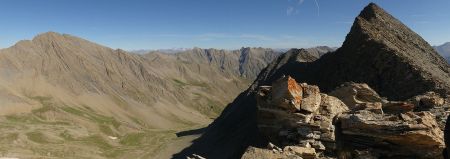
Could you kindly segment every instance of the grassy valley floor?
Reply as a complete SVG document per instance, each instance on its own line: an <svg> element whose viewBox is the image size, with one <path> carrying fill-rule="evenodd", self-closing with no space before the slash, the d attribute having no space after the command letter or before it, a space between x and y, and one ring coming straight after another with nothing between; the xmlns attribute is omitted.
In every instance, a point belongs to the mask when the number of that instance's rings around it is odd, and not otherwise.
<svg viewBox="0 0 450 159"><path fill-rule="evenodd" d="M88 106L84 106L80 107L54 103L51 98L45 97L31 97L43 106L28 113L1 116L0 121L0 157L31 158L75 158L79 159L88 158L170 158L172 154L179 152L198 136L196 135L190 135L181 137L177 137L177 132L205 127L207 125L188 125L175 129L164 130L147 127L144 122L135 119L134 124L141 124L138 126L132 126L132 124L122 121L111 116L106 116L96 112Z"/></svg>

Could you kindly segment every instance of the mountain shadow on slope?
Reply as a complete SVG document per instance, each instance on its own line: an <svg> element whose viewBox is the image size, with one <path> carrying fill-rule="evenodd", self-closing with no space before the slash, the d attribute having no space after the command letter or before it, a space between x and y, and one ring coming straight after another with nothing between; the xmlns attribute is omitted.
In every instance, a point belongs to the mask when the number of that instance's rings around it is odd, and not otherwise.
<svg viewBox="0 0 450 159"><path fill-rule="evenodd" d="M260 147L265 145L265 141L260 135L256 126L256 106L254 96L257 86L270 84L276 79L284 75L289 75L299 82L305 82L319 86L322 91L327 92L345 82L352 82L366 83L377 91L380 95L392 100L402 100L429 91L433 91L443 94L450 93L450 67L442 57L422 38L375 4L371 3L364 9L356 19L342 47L333 53L329 53L316 60L312 59L302 60L302 55L309 55L306 50L291 51L283 55L263 70L250 88L238 96L207 129L205 134L194 142L192 146L175 155L174 158L180 158L193 153L209 158L239 158L249 145Z"/></svg>

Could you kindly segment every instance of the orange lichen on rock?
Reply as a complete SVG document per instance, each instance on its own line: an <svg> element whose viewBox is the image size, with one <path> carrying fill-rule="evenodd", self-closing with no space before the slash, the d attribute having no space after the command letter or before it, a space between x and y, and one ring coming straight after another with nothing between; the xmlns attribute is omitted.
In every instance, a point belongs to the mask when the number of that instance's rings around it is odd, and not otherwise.
<svg viewBox="0 0 450 159"><path fill-rule="evenodd" d="M292 111L296 111L300 110L301 103L302 99L303 90L301 86L296 83L295 79L294 79L289 76L285 76L287 77L283 77L276 81L272 84L272 99L274 104L284 109L286 109Z"/></svg>
<svg viewBox="0 0 450 159"><path fill-rule="evenodd" d="M292 101L294 104L295 105L301 105L302 99L302 87L296 83L295 79L294 79L289 76L288 77L288 90L290 94L291 94L293 98Z"/></svg>

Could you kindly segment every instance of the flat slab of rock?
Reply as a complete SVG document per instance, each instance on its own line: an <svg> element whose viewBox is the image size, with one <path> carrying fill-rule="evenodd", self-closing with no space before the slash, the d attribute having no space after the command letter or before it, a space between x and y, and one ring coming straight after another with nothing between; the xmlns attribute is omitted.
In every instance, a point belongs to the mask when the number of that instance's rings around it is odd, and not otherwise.
<svg viewBox="0 0 450 159"><path fill-rule="evenodd" d="M350 82L342 84L340 87L337 88L333 91L328 94L330 95L338 98L348 106L352 108L353 107L359 104L365 103L369 103L382 102L382 98L378 95L379 94L367 85L368 84L362 83L353 83Z"/></svg>
<svg viewBox="0 0 450 159"><path fill-rule="evenodd" d="M314 148L308 147L291 146L287 146L282 150L286 153L292 153L305 159L313 159L317 158L316 156L316 152Z"/></svg>
<svg viewBox="0 0 450 159"><path fill-rule="evenodd" d="M302 92L303 90L301 86L299 86L295 80L289 76L287 76L279 79L272 84L272 104L276 105L283 108L294 112L300 110L300 108L302 100Z"/></svg>
<svg viewBox="0 0 450 159"><path fill-rule="evenodd" d="M249 147L245 152L241 158L242 159L301 159L303 158L299 156L292 153L285 153L281 151L265 149L253 147Z"/></svg>
<svg viewBox="0 0 450 159"><path fill-rule="evenodd" d="M341 135L339 139L342 144L343 149L361 150L370 149L372 153L389 157L424 158L441 158L444 144L443 134L434 118L436 117L429 112L410 112L397 115L386 115L378 114L365 110L363 110L358 112L345 114L339 116Z"/></svg>
<svg viewBox="0 0 450 159"><path fill-rule="evenodd" d="M321 97L319 87L312 85L302 84L301 86L303 89L303 100L301 104L301 110L303 110L312 113L316 111L319 107L321 103Z"/></svg>

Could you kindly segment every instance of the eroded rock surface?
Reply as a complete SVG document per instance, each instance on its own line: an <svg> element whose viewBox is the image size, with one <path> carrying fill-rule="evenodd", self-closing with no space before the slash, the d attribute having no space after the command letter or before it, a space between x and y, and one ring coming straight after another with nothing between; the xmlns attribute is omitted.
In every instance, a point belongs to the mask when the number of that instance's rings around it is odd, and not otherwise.
<svg viewBox="0 0 450 159"><path fill-rule="evenodd" d="M341 132L339 139L341 145L339 150L340 154L353 154L348 156L353 159L356 150L367 151L378 158L442 158L442 153L444 146L443 133L440 129L435 119L435 116L428 112L410 112L398 114L379 114L364 110L350 113L339 116L339 124Z"/></svg>
<svg viewBox="0 0 450 159"><path fill-rule="evenodd" d="M355 21L341 48L334 52L325 55L311 64L299 67L297 72L301 72L298 76L294 76L295 79L317 85L325 92L330 91L345 82L351 82L366 83L383 96L391 100L403 100L408 99L416 95L432 91L442 94L450 93L450 69L449 65L444 58L437 53L427 42L397 19L375 4L371 3L356 17Z"/></svg>
<svg viewBox="0 0 450 159"><path fill-rule="evenodd" d="M436 116L430 111L423 111L417 108L424 105L431 109L444 105L445 101L435 93L430 92L405 101L389 101L381 97L371 88L367 84L351 83L346 83L328 95L320 92L317 86L305 84L296 84L295 80L288 75L275 81L272 86L261 86L256 96L258 111L257 122L259 130L269 142L273 142L278 149L271 148L272 151L262 152L260 153L274 153L278 155L285 155L284 158L295 156L306 158L441 158L444 147L443 132L438 124ZM296 99L301 101L301 107L296 109L286 108L285 103L295 103ZM285 93L278 94L276 99L285 99L281 104L278 100L273 100L273 92L280 93L275 89ZM244 155L255 154L257 150L249 149ZM285 92L296 92L296 98L292 98L292 93ZM312 109L302 109L306 107ZM335 95L337 98L329 95Z"/></svg>
<svg viewBox="0 0 450 159"><path fill-rule="evenodd" d="M273 84L272 89L272 100L274 104L285 109L295 112L301 109L301 106L303 91L302 87L299 86L293 78L289 77L285 78L283 78Z"/></svg>
<svg viewBox="0 0 450 159"><path fill-rule="evenodd" d="M434 114L444 113L438 110L445 104L445 100L435 93L431 92L417 96L405 101L388 101L382 98L372 89L365 84L351 83L346 83L329 94L335 95L349 105L351 111L342 114L338 116L335 124L338 128L338 151L340 156L345 156L349 158L357 158L362 155L366 157L370 156L376 158L440 158L444 147L443 138L443 130L438 121L441 120ZM436 108L435 112L429 111ZM426 112L423 108L428 108Z"/></svg>
<svg viewBox="0 0 450 159"><path fill-rule="evenodd" d="M297 85L295 80L288 76L275 81L272 85L272 92L269 86L262 86L257 94L258 116L258 127L261 133L265 135L269 141L287 150L296 152L297 155L304 158L324 157L326 153L333 153L336 147L335 142L335 128L333 124L333 119L336 115L349 110L347 106L337 98L325 94L321 94L318 87L303 83L296 87L291 87L283 83L291 83L291 85ZM301 100L301 108L294 111L291 109L285 109L285 106L279 105L278 100L273 100L274 95L271 93L279 93L273 90L290 90L282 92L302 92L296 95L297 98L291 98L292 94L288 93L282 93L285 95L275 99L291 99L284 103L295 103L295 100ZM286 88L279 88L279 86L285 86ZM305 152L300 154L300 151Z"/></svg>
<svg viewBox="0 0 450 159"><path fill-rule="evenodd" d="M372 89L366 84L355 83L351 82L348 82L343 84L339 87L333 91L328 94L330 95L338 98L347 105L351 107L357 107L358 104L370 103L383 102L383 99L379 96L377 92Z"/></svg>
<svg viewBox="0 0 450 159"><path fill-rule="evenodd" d="M278 145L288 138L278 138L277 132L287 126L295 130L298 125L280 124L269 125L270 122L285 123L296 123L289 120L301 122L305 125L313 125L311 121L318 112L310 112L302 110L291 112L270 106L270 102L262 102L255 97L259 95L260 86L270 86L283 75L289 75L298 82L318 86L322 92L329 93L337 87L347 82L365 83L376 91L379 96L372 99L361 98L372 92L363 93L358 96L343 96L350 98L354 103L350 105L347 99L341 98L343 103L347 103L349 113L364 112L372 113L387 119L391 116L398 116L412 112L416 113L422 111L429 112L434 115L440 128L443 129L448 109L447 101L443 106L424 106L409 100L414 97L432 91L443 97L450 92L450 67L443 58L438 55L428 43L398 20L376 5L371 3L364 9L356 19L342 47L335 51L322 56L318 59L306 50L292 50L282 55L262 71L248 90L239 95L234 102L230 104L216 121L209 126L207 132L187 150L199 153L205 156L215 158L239 158L249 146L260 146L266 144L267 138L262 138L263 134L268 133L271 126L275 135L269 138L276 140ZM372 154L372 150L356 150L351 153L354 158L377 158L376 154ZM262 114L257 107L261 107L265 103L276 113L269 111L265 112L268 118L261 119ZM294 141L286 140L290 143L301 143L295 139L300 139L297 131L288 131L287 136L291 137L290 132L294 132ZM313 133L313 141L320 141L325 147L325 153L329 150L327 145ZM324 104L325 94L321 94L319 111ZM267 129L261 127L260 121L267 122ZM431 103L439 103L439 100L430 99ZM362 138L359 143L371 142ZM266 93L270 93L271 87L266 87ZM325 154L315 148L317 154ZM335 126L334 132L341 127ZM335 141L338 137L336 132L334 136ZM404 128L392 126L387 128ZM356 90L364 90L365 86ZM303 94L301 108L304 103ZM399 133L405 130L393 131ZM314 108L313 104L308 106Z"/></svg>

